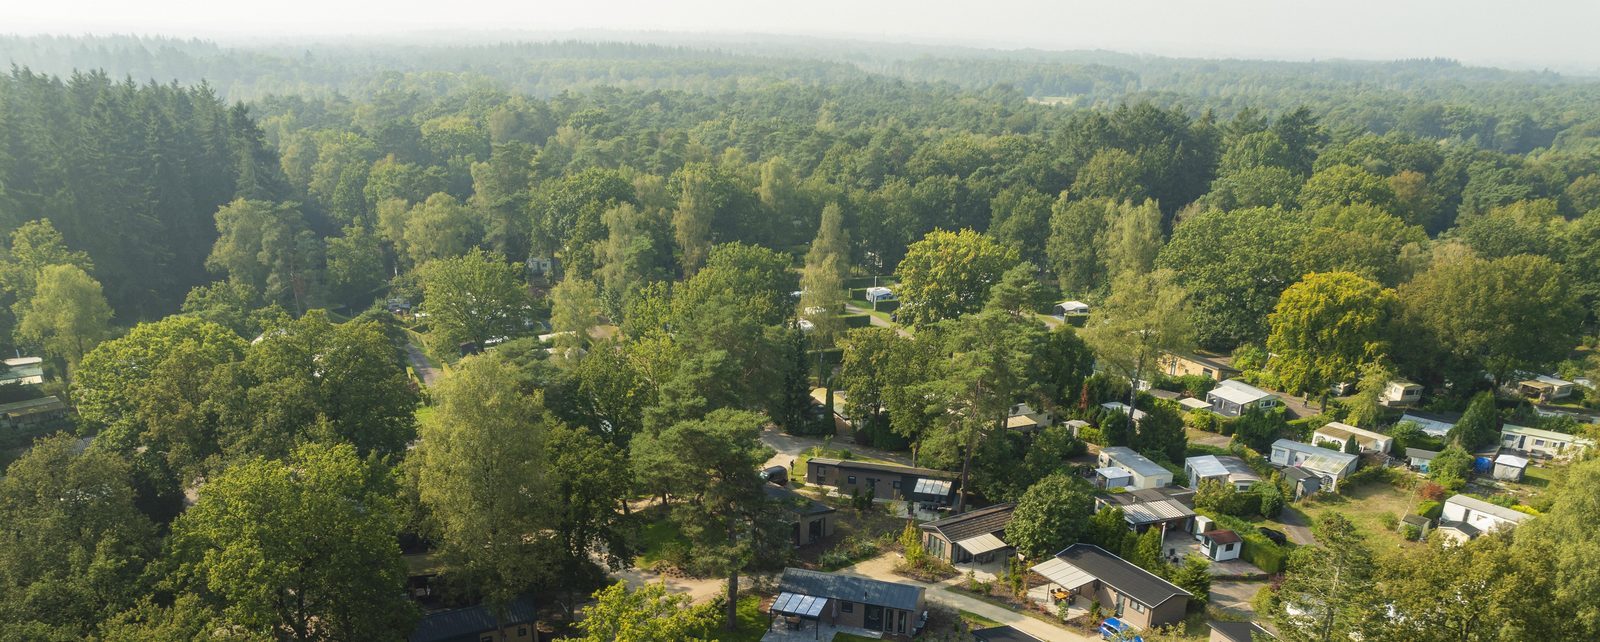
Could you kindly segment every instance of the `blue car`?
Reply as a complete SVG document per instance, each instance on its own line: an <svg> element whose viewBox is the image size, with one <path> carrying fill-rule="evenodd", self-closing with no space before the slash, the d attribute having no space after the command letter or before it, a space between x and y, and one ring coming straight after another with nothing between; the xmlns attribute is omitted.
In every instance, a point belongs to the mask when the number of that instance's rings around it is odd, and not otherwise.
<svg viewBox="0 0 1600 642"><path fill-rule="evenodd" d="M1115 618L1108 618L1101 623L1099 631L1102 639L1115 642L1143 642L1136 629L1130 625L1125 624Z"/></svg>

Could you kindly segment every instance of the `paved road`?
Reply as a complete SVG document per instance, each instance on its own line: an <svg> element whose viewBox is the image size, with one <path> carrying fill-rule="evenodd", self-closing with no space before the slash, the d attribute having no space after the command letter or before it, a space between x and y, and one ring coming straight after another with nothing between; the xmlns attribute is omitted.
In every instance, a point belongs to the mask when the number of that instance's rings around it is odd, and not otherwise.
<svg viewBox="0 0 1600 642"><path fill-rule="evenodd" d="M1263 582L1255 582L1219 581L1212 583L1210 590L1210 603L1216 607L1235 612L1242 615L1253 615L1253 608L1250 601L1261 589L1268 585Z"/></svg>
<svg viewBox="0 0 1600 642"><path fill-rule="evenodd" d="M408 360L425 385L430 387L434 385L440 375L439 371L431 365L421 349L414 344L408 343L406 347Z"/></svg>
<svg viewBox="0 0 1600 642"><path fill-rule="evenodd" d="M1303 513L1292 507L1285 507L1277 519L1284 525L1284 529L1290 540L1297 544L1304 545L1316 545L1316 540Z"/></svg>
<svg viewBox="0 0 1600 642"><path fill-rule="evenodd" d="M950 586L964 579L960 576L935 584L922 583L893 573L892 568L899 554L890 553L857 564L842 570L838 573L924 587L929 601L960 610L968 611L1003 624L1008 625L1046 642L1091 642L1098 639L1071 632L1010 609L998 606L949 590Z"/></svg>

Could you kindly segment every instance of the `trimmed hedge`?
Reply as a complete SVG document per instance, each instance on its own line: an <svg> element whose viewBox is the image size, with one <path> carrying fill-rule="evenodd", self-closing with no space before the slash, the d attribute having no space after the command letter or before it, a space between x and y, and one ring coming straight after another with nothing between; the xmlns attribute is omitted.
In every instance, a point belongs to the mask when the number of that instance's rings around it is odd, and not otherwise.
<svg viewBox="0 0 1600 642"><path fill-rule="evenodd" d="M1235 532L1240 536L1244 544L1240 557L1269 574L1278 574L1282 572L1288 555L1288 550L1279 546L1260 533L1254 524L1237 517L1205 511L1196 512L1210 518L1219 526Z"/></svg>
<svg viewBox="0 0 1600 642"><path fill-rule="evenodd" d="M897 300L891 300L887 301L883 301L875 304L874 308L876 311L888 313L897 310L900 306L900 302Z"/></svg>
<svg viewBox="0 0 1600 642"><path fill-rule="evenodd" d="M866 293L865 288L851 288L849 291L849 297L851 300L866 301Z"/></svg>
<svg viewBox="0 0 1600 642"><path fill-rule="evenodd" d="M844 322L846 327L851 328L859 328L871 326L870 319L870 315L864 314L856 314L844 315L840 317Z"/></svg>

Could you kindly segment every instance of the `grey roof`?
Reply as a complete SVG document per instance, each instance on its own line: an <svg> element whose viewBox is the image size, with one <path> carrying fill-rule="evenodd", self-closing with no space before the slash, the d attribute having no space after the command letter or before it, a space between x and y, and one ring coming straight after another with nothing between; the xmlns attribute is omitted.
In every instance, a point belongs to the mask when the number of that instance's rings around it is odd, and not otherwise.
<svg viewBox="0 0 1600 642"><path fill-rule="evenodd" d="M1187 458L1186 465L1194 470L1198 477L1207 478L1226 475L1231 478L1235 476L1257 480L1261 478L1241 458L1233 456L1202 455Z"/></svg>
<svg viewBox="0 0 1600 642"><path fill-rule="evenodd" d="M1109 447L1101 449L1101 453L1117 465L1142 476L1151 477L1163 475L1171 475L1170 471L1142 455L1126 447Z"/></svg>
<svg viewBox="0 0 1600 642"><path fill-rule="evenodd" d="M1479 529L1464 521L1444 520L1440 520L1437 528L1440 530L1454 530L1463 533L1469 538L1475 538L1482 534Z"/></svg>
<svg viewBox="0 0 1600 642"><path fill-rule="evenodd" d="M1465 495L1457 494L1447 499L1445 504L1455 504L1474 511L1490 515L1507 521L1520 522L1531 518L1530 514L1497 505Z"/></svg>
<svg viewBox="0 0 1600 642"><path fill-rule="evenodd" d="M1305 459L1298 465L1312 470L1332 474L1342 475L1347 467L1354 461L1359 459L1358 455L1351 454L1286 439L1280 439L1271 444L1274 450L1280 447L1290 451L1305 454Z"/></svg>
<svg viewBox="0 0 1600 642"><path fill-rule="evenodd" d="M1431 460L1439 455L1441 452L1409 447L1405 449L1406 458L1414 459Z"/></svg>
<svg viewBox="0 0 1600 642"><path fill-rule="evenodd" d="M1177 500L1167 500L1134 504L1123 506L1124 518L1129 524L1140 525L1188 518L1197 515L1192 509Z"/></svg>
<svg viewBox="0 0 1600 642"><path fill-rule="evenodd" d="M1057 554L1056 558L1091 575L1121 593L1151 608L1158 607L1174 597L1189 596L1188 592L1133 564L1094 545L1079 543L1071 546Z"/></svg>
<svg viewBox="0 0 1600 642"><path fill-rule="evenodd" d="M1011 519L1016 504L1005 503L922 524L921 529L937 532L952 542L958 542L978 535L994 533L1005 529Z"/></svg>
<svg viewBox="0 0 1600 642"><path fill-rule="evenodd" d="M1253 622L1232 622L1212 621L1208 624L1215 634L1227 642L1253 642L1259 635L1259 639L1277 639L1272 634Z"/></svg>
<svg viewBox="0 0 1600 642"><path fill-rule="evenodd" d="M823 503L806 496L786 487L769 483L764 485L764 491L770 500L780 503L784 510L805 516L835 512L835 509Z"/></svg>
<svg viewBox="0 0 1600 642"><path fill-rule="evenodd" d="M1218 383L1208 394L1216 396L1230 402L1240 405L1245 405L1273 396L1270 392L1237 380L1229 379Z"/></svg>
<svg viewBox="0 0 1600 642"><path fill-rule="evenodd" d="M1037 638L1009 626L996 627L974 630L970 632L972 636L981 642L1040 642Z"/></svg>
<svg viewBox="0 0 1600 642"><path fill-rule="evenodd" d="M484 605L438 612L423 616L408 638L408 642L452 642L456 640L477 640L479 633L489 632L496 629L495 615L492 609ZM501 622L501 626L534 623L537 616L532 600L526 597L518 597L506 607L505 617Z"/></svg>
<svg viewBox="0 0 1600 642"><path fill-rule="evenodd" d="M1299 466L1291 466L1283 468L1282 472L1284 477L1297 482L1309 479L1317 479L1320 483L1320 477L1306 468Z"/></svg>
<svg viewBox="0 0 1600 642"><path fill-rule="evenodd" d="M10 415L23 416L36 413L60 409L65 407L62 401L54 395L4 404L0 404L0 415Z"/></svg>
<svg viewBox="0 0 1600 642"><path fill-rule="evenodd" d="M1555 431L1514 425L1505 423L1502 428L1502 439L1507 433L1541 438L1561 442L1586 445L1593 445L1592 441L1584 437Z"/></svg>
<svg viewBox="0 0 1600 642"><path fill-rule="evenodd" d="M813 458L808 461L825 465L830 465L840 468L878 471L906 475L911 475L944 479L955 479L960 476L956 473L932 469L885 463L868 462L852 460L844 460L828 458Z"/></svg>
<svg viewBox="0 0 1600 642"><path fill-rule="evenodd" d="M918 609L924 593L924 588L899 583L887 582L859 577L792 568L785 568L780 583L781 591L806 595L881 606L903 610L914 611Z"/></svg>
<svg viewBox="0 0 1600 642"><path fill-rule="evenodd" d="M1107 505L1120 506L1125 506L1174 500L1186 504L1192 504L1195 490L1186 488L1169 486L1156 488L1112 493L1099 493L1095 497Z"/></svg>

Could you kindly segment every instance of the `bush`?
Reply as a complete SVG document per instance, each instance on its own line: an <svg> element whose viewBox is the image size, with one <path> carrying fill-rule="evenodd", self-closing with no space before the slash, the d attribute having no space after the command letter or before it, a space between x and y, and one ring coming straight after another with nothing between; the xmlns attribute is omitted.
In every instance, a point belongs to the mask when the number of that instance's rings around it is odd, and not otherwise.
<svg viewBox="0 0 1600 642"><path fill-rule="evenodd" d="M1341 487L1362 485L1370 483L1393 483L1395 470L1386 466L1376 465L1369 465L1348 476L1345 481L1341 483Z"/></svg>
<svg viewBox="0 0 1600 642"><path fill-rule="evenodd" d="M896 311L901 305L900 301L896 300L877 302L873 309L877 311L886 313Z"/></svg>
<svg viewBox="0 0 1600 642"><path fill-rule="evenodd" d="M1409 541L1415 541L1421 539L1422 531L1417 525L1407 523L1401 529L1402 536Z"/></svg>
<svg viewBox="0 0 1600 642"><path fill-rule="evenodd" d="M1431 481L1423 483L1418 490L1418 495L1423 499L1437 503L1443 501L1447 496L1447 490L1444 486Z"/></svg>
<svg viewBox="0 0 1600 642"><path fill-rule="evenodd" d="M1442 515L1442 502L1429 500L1421 502L1416 509L1416 514L1431 519L1436 520Z"/></svg>
<svg viewBox="0 0 1600 642"><path fill-rule="evenodd" d="M1379 523L1387 530L1394 530L1397 526L1399 522L1398 516L1391 512L1386 512L1379 515Z"/></svg>
<svg viewBox="0 0 1600 642"><path fill-rule="evenodd" d="M1231 433L1231 423L1223 420L1221 416L1207 410L1197 410L1187 414L1184 419L1185 426L1191 429L1207 432L1223 434L1225 426Z"/></svg>

